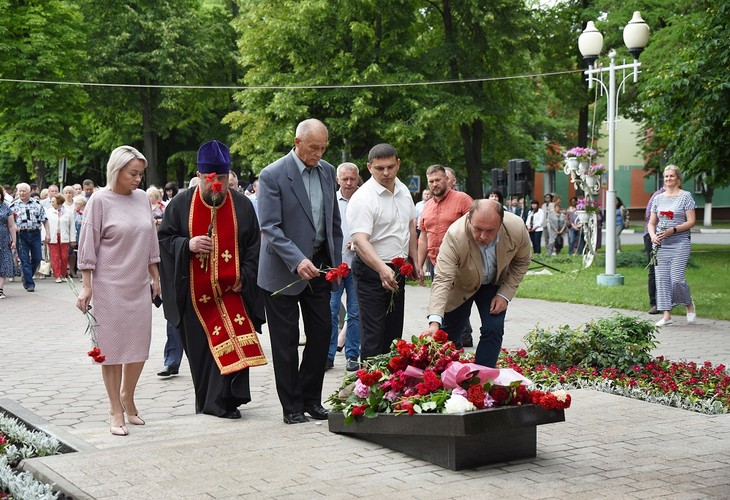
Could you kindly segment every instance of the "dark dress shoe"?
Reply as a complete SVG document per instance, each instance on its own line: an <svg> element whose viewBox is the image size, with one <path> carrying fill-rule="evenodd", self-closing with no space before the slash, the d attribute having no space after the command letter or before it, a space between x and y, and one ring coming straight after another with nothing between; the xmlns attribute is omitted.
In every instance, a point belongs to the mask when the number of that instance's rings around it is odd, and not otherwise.
<svg viewBox="0 0 730 500"><path fill-rule="evenodd" d="M334 368L334 360L332 360L328 358L326 362L325 371L326 369L326 371L331 369Z"/></svg>
<svg viewBox="0 0 730 500"><path fill-rule="evenodd" d="M306 423L310 420L301 412L295 412L293 413L284 413L283 418L284 423L289 424L293 424Z"/></svg>
<svg viewBox="0 0 730 500"><path fill-rule="evenodd" d="M156 374L161 377L167 377L172 375L176 375L179 373L179 369L177 368L166 367L161 371Z"/></svg>
<svg viewBox="0 0 730 500"><path fill-rule="evenodd" d="M313 419L320 420L327 420L329 411L320 404L316 403L311 405L306 405L304 408L304 412L308 413Z"/></svg>
<svg viewBox="0 0 730 500"><path fill-rule="evenodd" d="M359 370L360 366L357 360L355 359L349 359L347 362L346 367L346 371L350 372Z"/></svg>
<svg viewBox="0 0 730 500"><path fill-rule="evenodd" d="M648 314L653 315L660 314L660 311L658 311L656 306L652 306L648 312Z"/></svg>
<svg viewBox="0 0 730 500"><path fill-rule="evenodd" d="M233 409L235 410L229 410L224 413L224 414L219 416L220 418L233 419L239 419L241 418L241 414L239 410L237 409Z"/></svg>

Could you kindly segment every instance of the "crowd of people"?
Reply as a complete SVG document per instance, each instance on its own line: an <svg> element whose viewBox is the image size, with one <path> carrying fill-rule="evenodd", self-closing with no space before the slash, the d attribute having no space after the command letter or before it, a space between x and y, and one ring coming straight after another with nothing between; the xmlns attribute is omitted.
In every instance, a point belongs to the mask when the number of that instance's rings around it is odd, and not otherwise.
<svg viewBox="0 0 730 500"><path fill-rule="evenodd" d="M5 281L20 277L27 292L35 292L36 280L52 276L56 283L63 283L67 277L75 277L77 270L76 260L79 231L86 202L95 189L93 181L88 180L81 184L68 185L60 189L55 183L39 191L38 185L21 182L14 187L0 185L0 281L0 299L6 299L4 288Z"/></svg>
<svg viewBox="0 0 730 500"><path fill-rule="evenodd" d="M365 360L388 352L393 341L402 337L407 277L423 285L426 274L433 280L423 332L445 331L458 348L477 340L476 363L494 368L501 348L506 312L532 260L544 242L549 253L558 253L567 234L570 255L578 251L580 228L575 222L576 198L563 211L560 196L546 195L543 205L533 199L528 210L522 198L505 199L497 189L477 201L458 189L454 170L437 164L427 168L428 187L420 204L415 204L407 187L397 178L401 160L396 148L386 143L373 146L368 155L369 180L362 182L357 165L346 161L336 167L322 159L329 141L327 126L317 119L307 119L297 125L291 151L262 170L256 183L243 187L232 170L228 147L217 141L206 142L198 151L196 175L183 190L173 183L139 190L148 160L132 146L121 146L112 152L107 166L107 187L97 190L90 180L80 185L48 188L48 197L34 196L33 187L21 182L7 203L0 204L0 299L5 278L16 276L15 252L19 261L24 287L31 293L45 243L56 281L81 271L83 283L76 305L84 313L95 311L94 361L100 365L110 407L110 433L121 436L129 434L126 424L145 425L134 400L135 389L150 351L152 303L163 307L168 329L161 378L179 374L183 353L188 357L195 395L195 411L223 418L241 418L239 407L251 400L249 369L268 363L258 338L264 323L268 326L276 387L285 424L327 419L328 410L321 405L324 372L334 366L337 353L344 350L346 371L357 371ZM680 171L672 165L664 171L665 191L656 193L647 209L646 253L652 261L649 285L652 309L665 315L656 325L670 325L672 306L687 305L689 322L695 320L694 306L683 274L689 252L689 230L694 223L694 201L681 187ZM475 337L469 318L475 305L481 320ZM301 313L304 329L302 338L299 323Z"/></svg>

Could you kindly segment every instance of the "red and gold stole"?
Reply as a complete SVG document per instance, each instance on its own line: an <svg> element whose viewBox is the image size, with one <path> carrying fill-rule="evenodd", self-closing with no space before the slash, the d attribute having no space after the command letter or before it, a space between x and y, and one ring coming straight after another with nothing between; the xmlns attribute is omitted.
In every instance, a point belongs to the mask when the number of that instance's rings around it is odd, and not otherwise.
<svg viewBox="0 0 730 500"><path fill-rule="evenodd" d="M210 350L223 376L252 366L263 365L267 363L253 325L247 313L241 294L233 292L232 288L240 283L240 276L237 220L233 203L230 194L226 193L225 201L217 208L212 234L213 248L210 254L197 253L190 260L190 289L193 306L207 337ZM189 214L189 233L191 237L207 234L212 216L212 207L203 200L200 188L196 188Z"/></svg>

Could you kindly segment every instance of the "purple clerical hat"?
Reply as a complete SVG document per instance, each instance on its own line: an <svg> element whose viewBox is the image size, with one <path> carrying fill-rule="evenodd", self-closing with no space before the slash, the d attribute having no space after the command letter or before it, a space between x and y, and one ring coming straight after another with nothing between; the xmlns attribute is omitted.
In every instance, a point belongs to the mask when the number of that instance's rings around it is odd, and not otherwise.
<svg viewBox="0 0 730 500"><path fill-rule="evenodd" d="M229 173L231 163L229 149L221 142L214 140L203 144L199 149L197 157L197 163L198 171L202 173L208 173L225 174Z"/></svg>

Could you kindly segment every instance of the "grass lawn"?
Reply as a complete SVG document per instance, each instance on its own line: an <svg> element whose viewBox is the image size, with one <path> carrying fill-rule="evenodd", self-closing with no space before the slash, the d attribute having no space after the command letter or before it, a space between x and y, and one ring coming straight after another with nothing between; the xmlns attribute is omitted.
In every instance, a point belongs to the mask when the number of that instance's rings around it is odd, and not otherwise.
<svg viewBox="0 0 730 500"><path fill-rule="evenodd" d="M538 260L563 271L550 275L527 275L517 291L518 297L603 306L643 311L649 310L647 286L646 256L643 251L643 245L624 245L624 252L616 255L616 273L624 275L624 285L615 287L597 286L597 276L605 272L604 254L599 253L592 266L583 270L579 257L569 257L566 253L553 257L544 255L537 256ZM730 285L730 245L693 245L686 276L700 317L730 320L730 308L728 304ZM685 315L685 307L675 307L674 314Z"/></svg>

